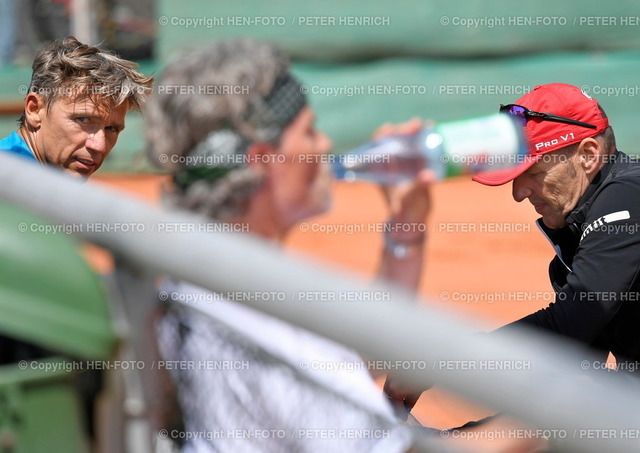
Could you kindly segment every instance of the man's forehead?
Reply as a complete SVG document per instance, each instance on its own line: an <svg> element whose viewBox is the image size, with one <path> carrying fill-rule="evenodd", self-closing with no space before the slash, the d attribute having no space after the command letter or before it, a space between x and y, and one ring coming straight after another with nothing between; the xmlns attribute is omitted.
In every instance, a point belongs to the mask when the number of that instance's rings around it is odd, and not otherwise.
<svg viewBox="0 0 640 453"><path fill-rule="evenodd" d="M112 102L105 98L96 98L85 96L80 96L70 97L66 96L59 99L57 101L61 106L67 110L75 112L81 112L90 115L107 117L117 115L123 109L127 112L127 100L119 106L114 106Z"/></svg>
<svg viewBox="0 0 640 453"><path fill-rule="evenodd" d="M315 121L315 116L314 112L310 106L304 106L297 115L292 122L304 123L305 124L309 123L313 124Z"/></svg>

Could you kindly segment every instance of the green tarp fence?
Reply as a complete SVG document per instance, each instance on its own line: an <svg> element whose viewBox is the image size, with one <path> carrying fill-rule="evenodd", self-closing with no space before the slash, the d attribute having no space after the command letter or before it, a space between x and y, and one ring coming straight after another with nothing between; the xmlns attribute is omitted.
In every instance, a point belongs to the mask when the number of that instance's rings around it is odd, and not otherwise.
<svg viewBox="0 0 640 453"><path fill-rule="evenodd" d="M187 47L198 46L220 39L248 36L277 43L292 55L296 73L305 85L318 119L316 124L333 139L336 152L342 152L366 140L373 129L383 122L402 121L415 116L441 121L487 114L496 111L498 104L512 102L538 84L554 82L570 83L581 87L598 99L609 115L616 132L620 149L635 154L640 132L635 124L639 118L634 109L640 94L640 4L634 1L601 2L597 1L541 1L526 4L509 1L358 1L346 3L333 0L307 2L246 0L241 3L222 2L158 0L156 59L143 65L143 72L159 73L169 57ZM152 169L144 155L143 123L140 115L130 115L127 128L101 171L138 172ZM20 100L29 78L29 68L1 69L0 100ZM4 135L14 128L15 117L0 117L0 132Z"/></svg>

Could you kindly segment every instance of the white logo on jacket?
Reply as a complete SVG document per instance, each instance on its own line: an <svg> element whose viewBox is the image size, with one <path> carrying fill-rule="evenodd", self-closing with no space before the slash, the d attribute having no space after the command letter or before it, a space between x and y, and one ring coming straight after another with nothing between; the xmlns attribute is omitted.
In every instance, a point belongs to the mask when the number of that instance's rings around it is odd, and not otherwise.
<svg viewBox="0 0 640 453"><path fill-rule="evenodd" d="M580 238L580 242L592 231L608 229L605 226L611 223L619 221L624 220L630 219L630 214L628 210L619 211L605 215L597 219L587 226L584 230Z"/></svg>

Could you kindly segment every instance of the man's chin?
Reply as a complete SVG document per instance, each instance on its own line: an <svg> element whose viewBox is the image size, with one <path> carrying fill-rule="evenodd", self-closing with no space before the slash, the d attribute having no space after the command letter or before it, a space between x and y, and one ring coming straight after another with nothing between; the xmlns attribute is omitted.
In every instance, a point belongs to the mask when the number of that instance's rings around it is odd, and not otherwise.
<svg viewBox="0 0 640 453"><path fill-rule="evenodd" d="M317 216L325 214L330 211L333 205L333 196L330 190L328 190L318 196L318 200L316 204L316 209L308 216L311 217Z"/></svg>
<svg viewBox="0 0 640 453"><path fill-rule="evenodd" d="M542 219L543 222L546 227L552 229L557 229L562 228L567 225L565 219L559 219L551 217L543 216Z"/></svg>
<svg viewBox="0 0 640 453"><path fill-rule="evenodd" d="M77 161L75 161L68 165L65 169L66 172L73 175L84 178L87 178L97 171L100 166L99 164L88 165Z"/></svg>
<svg viewBox="0 0 640 453"><path fill-rule="evenodd" d="M86 180L87 179L94 173L94 171L90 171L88 172L84 170L79 170L71 168L67 168L63 171L67 174L75 178Z"/></svg>

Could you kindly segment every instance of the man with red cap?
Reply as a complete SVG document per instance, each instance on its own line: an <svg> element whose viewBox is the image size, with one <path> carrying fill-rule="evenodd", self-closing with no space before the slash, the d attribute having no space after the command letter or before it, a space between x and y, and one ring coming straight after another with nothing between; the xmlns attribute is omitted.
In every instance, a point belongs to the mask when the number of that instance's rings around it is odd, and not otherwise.
<svg viewBox="0 0 640 453"><path fill-rule="evenodd" d="M524 325L538 327L580 341L604 363L609 352L615 356L619 369L635 372L640 361L640 331L637 327L640 320L640 167L638 161L617 150L613 131L606 115L596 100L579 88L565 84L555 83L536 87L514 104L502 106L500 110L522 118L531 153L524 162L512 169L475 175L473 180L488 185L500 185L512 181L512 194L517 203L527 199L541 216L537 223L557 252L549 268L551 282L556 293L556 301L547 307L511 324L507 328Z"/></svg>
<svg viewBox="0 0 640 453"><path fill-rule="evenodd" d="M579 88L568 84L554 83L536 87L513 104L504 105L499 109L522 120L530 151L524 160L513 168L477 174L473 179L483 184L495 186L512 182L512 196L518 202L528 200L542 217L536 223L557 252L549 267L551 282L556 293L556 300L547 307L501 328L510 329L530 326L579 341L591 355L604 364L610 352L614 355L619 370L637 372L640 364L640 214L640 161L617 150L613 131L605 113L596 100ZM411 408L421 394L398 383L389 381L385 389L391 398L402 401ZM594 362L589 362L589 368L596 368Z"/></svg>

